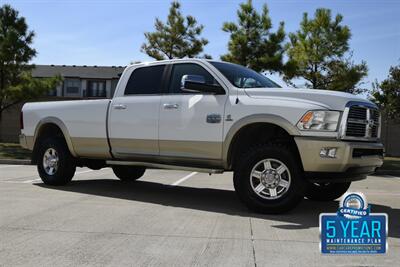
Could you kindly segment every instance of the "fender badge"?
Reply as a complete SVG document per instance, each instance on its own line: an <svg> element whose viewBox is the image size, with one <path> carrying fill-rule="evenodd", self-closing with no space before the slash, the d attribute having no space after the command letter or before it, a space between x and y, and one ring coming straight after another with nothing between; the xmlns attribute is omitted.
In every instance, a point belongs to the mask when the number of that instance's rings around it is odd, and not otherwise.
<svg viewBox="0 0 400 267"><path fill-rule="evenodd" d="M226 121L233 121L231 114L228 114L226 118Z"/></svg>

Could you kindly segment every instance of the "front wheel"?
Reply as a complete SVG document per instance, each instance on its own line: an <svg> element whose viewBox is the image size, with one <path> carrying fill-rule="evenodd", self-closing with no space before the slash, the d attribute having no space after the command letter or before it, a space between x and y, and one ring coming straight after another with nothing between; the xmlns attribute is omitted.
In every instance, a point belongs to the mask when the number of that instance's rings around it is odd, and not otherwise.
<svg viewBox="0 0 400 267"><path fill-rule="evenodd" d="M67 146L65 142L62 138L48 138L41 143L38 153L38 159L37 167L39 175L44 183L48 185L64 185L71 181L75 173L76 167L74 159L70 153Z"/></svg>
<svg viewBox="0 0 400 267"><path fill-rule="evenodd" d="M292 150L288 147L282 145L272 144L266 144L248 150L240 159L234 171L234 186L239 198L248 208L257 212L274 214L286 212L298 205L303 198L303 192L305 183L299 166L293 155Z"/></svg>
<svg viewBox="0 0 400 267"><path fill-rule="evenodd" d="M342 196L349 188L351 184L351 182L346 182L344 183L312 183L308 184L308 187L305 195L308 199L320 201L331 201L336 199Z"/></svg>
<svg viewBox="0 0 400 267"><path fill-rule="evenodd" d="M122 181L134 181L138 179L144 175L146 168L137 166L112 166L112 169L115 175Z"/></svg>

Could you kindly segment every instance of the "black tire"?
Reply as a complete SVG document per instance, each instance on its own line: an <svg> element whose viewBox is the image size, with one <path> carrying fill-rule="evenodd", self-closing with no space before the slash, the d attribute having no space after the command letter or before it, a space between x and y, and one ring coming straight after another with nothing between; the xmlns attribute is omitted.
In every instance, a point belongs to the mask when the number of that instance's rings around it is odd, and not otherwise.
<svg viewBox="0 0 400 267"><path fill-rule="evenodd" d="M332 201L342 196L349 188L351 184L351 182L346 182L344 183L325 183L327 184L319 183L309 183L306 192L305 196L309 199L311 200L322 201Z"/></svg>
<svg viewBox="0 0 400 267"><path fill-rule="evenodd" d="M300 203L304 195L305 183L302 172L294 153L289 147L277 144L265 144L250 149L238 160L238 164L234 170L234 186L240 200L250 209L257 212L268 214L274 214L283 213L292 209ZM252 186L254 183L253 177L249 177L252 171L261 161L266 159L270 159L279 161L284 164L288 172L282 173L281 178L285 175L287 180L291 181L284 192L277 199L266 199L258 195L255 191ZM276 191L281 190L280 187L276 187ZM259 183L261 183L262 179L258 179ZM263 190L270 190L268 187ZM287 178L289 174L291 178Z"/></svg>
<svg viewBox="0 0 400 267"><path fill-rule="evenodd" d="M40 143L40 146L38 150L38 156L37 167L39 175L44 183L48 185L53 185L55 186L64 185L71 181L75 173L76 168L75 161L73 157L70 153L66 143L63 138L55 137L57 138L49 138ZM44 158L47 151L55 151L56 155L58 159L56 165L53 161L53 171L51 172L48 165L46 167Z"/></svg>
<svg viewBox="0 0 400 267"><path fill-rule="evenodd" d="M112 169L115 175L122 181L134 181L138 179L144 175L146 168L138 166L112 166Z"/></svg>

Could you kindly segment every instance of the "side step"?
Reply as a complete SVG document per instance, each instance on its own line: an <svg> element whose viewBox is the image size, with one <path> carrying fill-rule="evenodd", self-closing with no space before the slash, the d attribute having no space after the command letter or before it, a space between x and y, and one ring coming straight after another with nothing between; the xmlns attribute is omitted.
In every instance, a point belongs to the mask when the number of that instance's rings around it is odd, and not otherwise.
<svg viewBox="0 0 400 267"><path fill-rule="evenodd" d="M222 169L214 169L204 168L190 167L173 165L163 164L144 162L137 162L123 161L109 160L105 162L108 165L117 165L138 166L142 166L159 169L181 170L189 171L204 172L202 173L219 174L224 172L224 170Z"/></svg>

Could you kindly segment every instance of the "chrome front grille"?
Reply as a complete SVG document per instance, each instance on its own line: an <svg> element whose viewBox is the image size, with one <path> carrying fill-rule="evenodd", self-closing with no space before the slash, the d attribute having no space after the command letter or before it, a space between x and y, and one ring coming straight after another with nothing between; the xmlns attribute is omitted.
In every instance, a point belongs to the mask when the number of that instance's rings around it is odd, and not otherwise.
<svg viewBox="0 0 400 267"><path fill-rule="evenodd" d="M365 137L366 127L366 125L364 124L362 124L349 122L347 123L346 136L361 137Z"/></svg>
<svg viewBox="0 0 400 267"><path fill-rule="evenodd" d="M341 136L345 139L375 140L379 138L380 130L380 113L376 108L371 105L356 104L354 105L349 105L346 109L345 114L348 117L344 118L346 121L344 132Z"/></svg>
<svg viewBox="0 0 400 267"><path fill-rule="evenodd" d="M365 120L367 119L367 114L366 109L367 109L366 107L356 106L351 106L349 110L348 118L354 119Z"/></svg>

